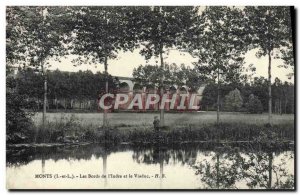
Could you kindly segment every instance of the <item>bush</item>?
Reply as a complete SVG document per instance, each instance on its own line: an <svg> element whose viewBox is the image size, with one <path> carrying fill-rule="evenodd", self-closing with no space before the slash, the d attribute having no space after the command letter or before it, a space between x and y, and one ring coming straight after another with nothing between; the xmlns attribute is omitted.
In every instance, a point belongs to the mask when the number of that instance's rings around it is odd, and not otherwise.
<svg viewBox="0 0 300 195"><path fill-rule="evenodd" d="M6 91L6 139L7 143L26 143L34 141L34 132L33 123L31 119L31 113L25 110L29 102L26 101L27 97L19 94L16 88L16 82L14 78L8 76L6 83L7 90Z"/></svg>
<svg viewBox="0 0 300 195"><path fill-rule="evenodd" d="M262 113L263 111L263 107L261 102L258 97L252 94L249 96L249 100L247 104L246 105L247 111L250 113Z"/></svg>
<svg viewBox="0 0 300 195"><path fill-rule="evenodd" d="M225 110L230 111L240 111L240 107L241 108L243 104L243 101L240 91L237 89L234 90L229 92L229 94L225 96L225 100L224 105Z"/></svg>
<svg viewBox="0 0 300 195"><path fill-rule="evenodd" d="M83 133L79 133L84 129L88 130L89 126L82 127L79 123L77 118L73 115L72 114L70 118L66 118L64 117L66 116L62 115L60 120L53 122L46 122L44 128L42 124L38 126L37 125L38 132L36 137L36 142L41 143L41 142L45 143L50 142L69 142L79 140Z"/></svg>

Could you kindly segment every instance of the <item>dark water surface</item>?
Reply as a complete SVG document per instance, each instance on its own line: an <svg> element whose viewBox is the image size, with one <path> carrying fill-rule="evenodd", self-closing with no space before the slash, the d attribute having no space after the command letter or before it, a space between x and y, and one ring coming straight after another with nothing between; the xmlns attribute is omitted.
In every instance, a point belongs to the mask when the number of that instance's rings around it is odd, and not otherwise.
<svg viewBox="0 0 300 195"><path fill-rule="evenodd" d="M268 150L264 150L249 144L232 145L192 144L175 144L171 146L152 145L144 146L122 145L112 147L96 144L81 146L38 147L32 148L18 147L20 148L11 147L7 148L7 187L11 189L25 188L44 189L109 189L113 188L122 189L233 189L247 189L251 188L258 189L291 189L294 185L294 152L291 148Z"/></svg>

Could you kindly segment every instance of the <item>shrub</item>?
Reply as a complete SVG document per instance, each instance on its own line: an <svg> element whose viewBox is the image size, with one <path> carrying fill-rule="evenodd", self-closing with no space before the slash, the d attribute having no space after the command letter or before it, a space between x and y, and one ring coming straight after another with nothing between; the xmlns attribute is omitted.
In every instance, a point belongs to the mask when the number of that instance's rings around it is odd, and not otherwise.
<svg viewBox="0 0 300 195"><path fill-rule="evenodd" d="M250 113L262 113L263 111L263 107L261 102L258 97L252 94L249 96L249 100L247 104L246 105L247 111Z"/></svg>
<svg viewBox="0 0 300 195"><path fill-rule="evenodd" d="M241 108L243 104L243 101L240 91L237 89L234 90L229 92L229 94L225 96L225 100L224 105L225 110L230 111L240 111L240 107Z"/></svg>
<svg viewBox="0 0 300 195"><path fill-rule="evenodd" d="M7 90L6 91L6 137L7 143L26 143L34 141L34 132L33 123L31 119L32 114L24 109L29 105L26 95L20 95L16 87L16 82L14 78L8 76L6 83Z"/></svg>

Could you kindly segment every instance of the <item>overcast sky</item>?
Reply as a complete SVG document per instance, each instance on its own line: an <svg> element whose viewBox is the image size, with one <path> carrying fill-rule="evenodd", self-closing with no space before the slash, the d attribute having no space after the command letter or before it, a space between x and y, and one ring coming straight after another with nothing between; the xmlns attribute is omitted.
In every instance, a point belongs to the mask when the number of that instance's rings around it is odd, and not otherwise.
<svg viewBox="0 0 300 195"><path fill-rule="evenodd" d="M144 57L139 54L139 50L138 49L133 52L125 52L127 53L120 52L117 59L111 60L108 61L108 71L111 75L115 76L119 76L132 77L133 69L141 65L145 65L146 61ZM103 64L93 64L91 65L87 64L83 64L79 66L75 67L71 61L77 56L68 56L67 59L61 59L61 62L52 61L50 62L51 66L49 69L52 70L58 69L62 71L70 71L75 72L81 70L90 70L94 73L98 71L104 71L104 67ZM268 74L268 58L264 57L258 58L255 56L256 50L251 50L246 54L245 59L245 67L252 63L256 68L256 76L262 76L267 78ZM196 62L198 59L194 58L187 53L182 53L176 50L171 50L168 55L164 55L166 64L176 63L178 66L183 63L188 66L193 67L192 62ZM272 59L272 82L277 77L284 81L293 82L293 78L289 80L286 75L294 71L290 68L287 69L283 68L279 68L278 66L283 64L282 60L278 59ZM149 64L159 64L159 60L154 58L148 61Z"/></svg>

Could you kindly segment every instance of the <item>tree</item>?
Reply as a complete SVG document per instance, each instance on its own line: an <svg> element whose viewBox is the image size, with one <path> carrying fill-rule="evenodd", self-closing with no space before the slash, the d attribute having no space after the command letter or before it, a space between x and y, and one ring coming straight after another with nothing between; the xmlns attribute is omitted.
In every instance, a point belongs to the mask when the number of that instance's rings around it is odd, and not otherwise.
<svg viewBox="0 0 300 195"><path fill-rule="evenodd" d="M152 65L146 64L145 66L141 65L133 70L133 73L132 73L135 80L139 85L149 87L155 87L159 85L160 81L159 67L156 65Z"/></svg>
<svg viewBox="0 0 300 195"><path fill-rule="evenodd" d="M164 91L163 86L163 82L165 78L163 68L164 70L164 56L168 49L173 49L174 47L178 47L182 44L183 36L186 30L190 28L195 20L197 15L197 8L193 7L169 6L156 6L150 7L143 8L143 15L140 19L141 26L139 31L139 39L144 47L140 52L147 60L153 57L159 57L160 61L160 90L161 96ZM164 127L164 109L161 109L160 116L160 125Z"/></svg>
<svg viewBox="0 0 300 195"><path fill-rule="evenodd" d="M288 30L289 32L287 33L288 37L287 38L288 40L286 46L280 49L280 53L275 57L282 59L284 63L284 64L280 66L285 68L292 67L293 72L292 72L287 75L290 80L294 75L295 58L295 54L296 55L294 47L295 47L295 37L291 35L293 35L292 30L292 26L296 27L295 22L295 11L293 7L290 7L290 14L288 15L286 15L285 20L286 25L289 27Z"/></svg>
<svg viewBox="0 0 300 195"><path fill-rule="evenodd" d="M249 96L248 103L246 105L247 111L250 113L262 113L263 111L263 107L261 102L258 97L252 94Z"/></svg>
<svg viewBox="0 0 300 195"><path fill-rule="evenodd" d="M244 73L240 75L240 81L244 83L244 85L248 84L252 84L254 75L256 74L256 66L255 68L254 64L250 64L247 66L242 67L242 70Z"/></svg>
<svg viewBox="0 0 300 195"><path fill-rule="evenodd" d="M37 108L39 110L40 103L43 98L44 91L42 87L40 86L43 86L44 79L43 81L43 76L32 69L28 68L26 69L22 69L20 68L15 80L16 80L16 89L20 95L24 95L29 98L30 98L34 101L36 105L33 105L33 108Z"/></svg>
<svg viewBox="0 0 300 195"><path fill-rule="evenodd" d="M25 61L26 46L24 43L24 36L22 36L24 32L24 20L26 12L24 11L25 7L7 7L6 10L6 58L7 64L13 65L15 63L21 61Z"/></svg>
<svg viewBox="0 0 300 195"><path fill-rule="evenodd" d="M49 109L54 108L58 109L62 107L66 109L73 108L66 103L70 102L79 101L85 103L90 100L96 100L99 96L99 94L105 92L105 74L99 73L94 74L90 71L68 72L63 72L58 70L52 71L47 70L48 92L48 98L47 96L49 102L47 106ZM24 69L20 69L14 79L16 83L15 88L20 95L24 95L29 100L33 103L29 109L36 108L39 110L40 99L41 101L43 96L44 90L40 87L43 83L43 76L37 72L29 68ZM109 75L109 89L116 90L118 86L118 80ZM63 106L58 104L63 102ZM94 109L98 108L95 104Z"/></svg>
<svg viewBox="0 0 300 195"><path fill-rule="evenodd" d="M188 87L193 92L198 90L200 86L204 83L205 79L205 76L198 71L200 70L196 67L197 68L192 68L183 64L182 63L179 70L174 72L175 77L176 79L177 85L180 85L180 82ZM185 83L182 83L183 82Z"/></svg>
<svg viewBox="0 0 300 195"><path fill-rule="evenodd" d="M46 115L47 93L47 88L46 69L49 64L47 61L54 58L58 60L58 56L63 56L66 52L65 44L68 39L67 33L68 34L70 27L68 22L70 18L68 8L64 7L33 7L7 7L7 33L8 35L6 40L8 45L7 51L8 53L8 62L21 63L25 66L29 66L33 67L43 75L44 81L43 126L45 123ZM18 39L19 43L14 45L13 45Z"/></svg>
<svg viewBox="0 0 300 195"><path fill-rule="evenodd" d="M66 90L65 90L67 87L67 83L65 83L65 74L57 69L56 71L50 72L47 73L48 77L48 95L49 99L54 99L56 109L58 109L58 99L62 97L64 94Z"/></svg>
<svg viewBox="0 0 300 195"><path fill-rule="evenodd" d="M108 71L107 73L109 59L116 59L118 51L122 50L124 51L133 50L136 46L136 37L131 33L132 29L128 29L131 28L130 11L135 8L129 7L94 7L85 7L75 8L73 11L75 27L74 33L73 48L72 46L73 53L80 56L75 60L79 65L83 63L97 63L104 64L106 79L106 85L105 92L108 93ZM104 109L103 120L103 126L108 126L107 115L107 111Z"/></svg>
<svg viewBox="0 0 300 195"><path fill-rule="evenodd" d="M274 53L275 50L279 50L283 47L288 47L291 39L291 30L290 15L290 11L289 7L278 6L274 7L268 6L252 6L245 8L245 12L247 20L246 25L249 37L250 42L254 48L260 48L256 55L259 57L264 56L268 57L268 116L268 123L271 124L272 112L272 103L271 80L271 68L272 58L274 59L275 56Z"/></svg>
<svg viewBox="0 0 300 195"><path fill-rule="evenodd" d="M266 111L268 111L268 80L266 78L262 77L255 77L251 86L251 90L253 94L259 98L263 106L263 110Z"/></svg>
<svg viewBox="0 0 300 195"><path fill-rule="evenodd" d="M225 108L229 111L239 111L243 104L243 100L240 92L238 89L236 89L232 91L231 90L229 94L225 96Z"/></svg>
<svg viewBox="0 0 300 195"><path fill-rule="evenodd" d="M33 132L33 123L31 119L32 114L29 110L25 110L26 107L30 106L30 102L25 100L29 97L24 94L20 94L17 88L17 84L16 79L10 76L7 76L6 81L6 135L6 139L7 143L16 143L29 142L34 140Z"/></svg>
<svg viewBox="0 0 300 195"><path fill-rule="evenodd" d="M207 79L207 81L217 82L217 123L219 123L220 101L220 88L221 80L231 80L235 74L236 70L240 68L243 62L243 58L241 56L245 50L243 29L244 17L240 9L227 7L217 7L206 7L192 29L191 28L190 33L195 35L189 39L190 41L188 45L189 50L192 56L198 57L198 62L196 65L202 74L211 75Z"/></svg>
<svg viewBox="0 0 300 195"><path fill-rule="evenodd" d="M201 103L202 107L206 107L207 112L209 109L216 108L217 96L217 84L213 83L208 83L203 92L203 97L201 101Z"/></svg>
<svg viewBox="0 0 300 195"><path fill-rule="evenodd" d="M196 91L200 86L203 82L203 79L200 77L197 69L191 69L188 65L187 67L183 64L179 67L174 63L169 65L165 63L164 65L163 72L164 76L165 74L165 78L163 81L163 88L167 89L174 85L178 86L182 86L184 85L188 87L191 91ZM160 67L156 65L152 65L146 64L148 65L141 65L133 70L133 76L135 80L139 85L149 87L147 86L155 87L159 87L161 84L160 75L159 70L160 72Z"/></svg>

